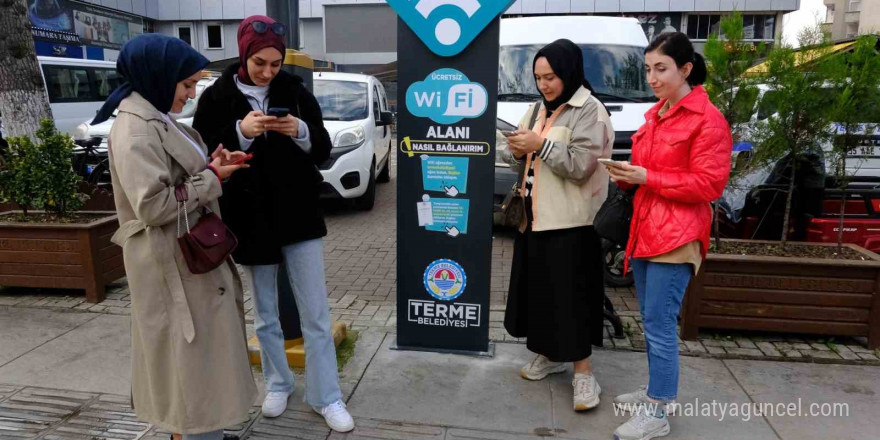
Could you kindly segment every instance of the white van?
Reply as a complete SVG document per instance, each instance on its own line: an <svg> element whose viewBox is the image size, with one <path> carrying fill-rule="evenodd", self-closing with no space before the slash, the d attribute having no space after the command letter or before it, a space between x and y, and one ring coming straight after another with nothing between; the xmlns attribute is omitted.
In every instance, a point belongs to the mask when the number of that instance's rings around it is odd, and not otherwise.
<svg viewBox="0 0 880 440"><path fill-rule="evenodd" d="M115 62L53 57L37 56L56 127L62 133L71 133L84 120L93 118L108 96L124 81L117 71Z"/></svg>
<svg viewBox="0 0 880 440"><path fill-rule="evenodd" d="M353 199L357 208L365 210L372 209L376 194L376 183L388 182L390 178L391 127L393 116L388 107L385 90L380 81L373 76L332 72L318 72L313 74L314 85L313 92L321 108L325 127L328 131L333 146L329 160L318 167L324 178L321 194L322 198L334 198Z"/></svg>
<svg viewBox="0 0 880 440"><path fill-rule="evenodd" d="M614 148L614 158L628 159L631 149L631 136L645 122L644 113L657 101L645 78L644 51L648 43L641 26L636 18L585 16L541 16L534 17L502 19L500 33L500 55L498 101L498 118L509 124L516 126L524 115L530 104L541 99L534 80L532 65L535 54L544 46L556 40L564 38L570 40L582 48L584 57L586 79L590 82L598 97L608 108L616 134Z"/></svg>
<svg viewBox="0 0 880 440"><path fill-rule="evenodd" d="M497 130L514 130L531 104L542 99L534 80L532 63L535 55L543 46L562 38L569 39L583 49L585 75L599 98L607 107L616 133L612 156L619 160L628 160L631 152L631 137L645 121L644 115L657 101L646 79L643 50L649 45L641 26L636 18L587 16L541 16L501 19ZM494 199L496 212L500 210L501 203L517 178L505 159L507 152L505 138L498 133L497 138Z"/></svg>

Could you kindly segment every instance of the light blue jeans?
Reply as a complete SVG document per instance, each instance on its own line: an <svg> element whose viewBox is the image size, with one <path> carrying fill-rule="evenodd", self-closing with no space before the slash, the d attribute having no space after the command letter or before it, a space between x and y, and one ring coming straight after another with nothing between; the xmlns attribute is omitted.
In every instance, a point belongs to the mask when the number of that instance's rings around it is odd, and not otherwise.
<svg viewBox="0 0 880 440"><path fill-rule="evenodd" d="M326 288L322 238L287 245L281 249L297 307L299 311L306 358L306 389L304 400L314 407L324 407L342 399L338 378L335 346L332 333ZM292 393L295 387L295 377L288 365L284 344L284 338L279 316L277 277L278 265L254 265L244 267L248 276L256 310L255 329L261 348L261 359L266 391Z"/></svg>
<svg viewBox="0 0 880 440"><path fill-rule="evenodd" d="M694 270L692 264L675 264L657 263L639 259L631 259L630 263L633 273L638 301L643 322L649 371L649 378L647 394L649 398L659 401L669 402L677 397L679 382L679 348L677 334L677 319L685 292Z"/></svg>

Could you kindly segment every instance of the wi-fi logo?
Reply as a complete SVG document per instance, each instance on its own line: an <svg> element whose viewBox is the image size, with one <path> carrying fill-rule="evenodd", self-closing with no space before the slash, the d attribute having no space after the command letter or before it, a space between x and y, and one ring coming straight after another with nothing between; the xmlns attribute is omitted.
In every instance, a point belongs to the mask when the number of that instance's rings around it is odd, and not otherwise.
<svg viewBox="0 0 880 440"><path fill-rule="evenodd" d="M389 4L395 11L432 52L441 56L453 56L465 49L488 24L510 6L514 0L388 0Z"/></svg>

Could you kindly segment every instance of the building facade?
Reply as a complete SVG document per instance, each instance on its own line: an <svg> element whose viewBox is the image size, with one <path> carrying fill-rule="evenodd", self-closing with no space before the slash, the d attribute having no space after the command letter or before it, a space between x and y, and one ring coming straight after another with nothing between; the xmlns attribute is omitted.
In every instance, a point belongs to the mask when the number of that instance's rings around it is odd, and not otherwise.
<svg viewBox="0 0 880 440"><path fill-rule="evenodd" d="M649 40L663 32L678 31L687 33L701 53L709 35L719 31L721 17L735 10L743 12L746 38L756 43L764 42L771 44L782 35L782 16L800 8L800 0L518 0L504 13L504 17L544 15L600 15L638 17ZM381 65L396 60L396 16L384 0L299 0L301 23L300 32L302 49L316 58L332 61L345 70L370 70L364 65Z"/></svg>
<svg viewBox="0 0 880 440"><path fill-rule="evenodd" d="M266 0L28 0L28 12L38 55L115 61L119 50L127 40L142 33L155 32L177 37L186 41L212 61L238 57L236 35L239 22L248 15L266 13Z"/></svg>
<svg viewBox="0 0 880 440"><path fill-rule="evenodd" d="M155 32L182 38L213 61L234 58L238 55L236 32L240 20L250 15L267 13L266 0L27 0L38 54L79 58L114 60L125 41L140 33ZM687 34L701 51L709 35L718 31L721 17L735 10L742 10L747 40L771 43L781 35L782 15L799 8L800 0L518 0L504 13L505 17L567 14L629 16L639 18L648 39L667 31L681 31ZM384 0L289 0L299 2L299 47L314 58L334 62L341 70L372 72L397 60L397 17ZM859 0L826 0L852 5ZM861 0L877 4L880 0Z"/></svg>
<svg viewBox="0 0 880 440"><path fill-rule="evenodd" d="M824 0L827 9L826 18L823 28L826 33L830 34L833 40L849 39L862 34L880 33L880 0Z"/></svg>

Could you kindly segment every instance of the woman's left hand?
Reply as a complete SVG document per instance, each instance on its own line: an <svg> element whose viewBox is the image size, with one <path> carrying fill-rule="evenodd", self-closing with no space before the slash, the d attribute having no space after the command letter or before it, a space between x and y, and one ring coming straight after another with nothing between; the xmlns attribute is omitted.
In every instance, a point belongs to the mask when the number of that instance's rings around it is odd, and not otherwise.
<svg viewBox="0 0 880 440"><path fill-rule="evenodd" d="M277 132L295 138L298 136L299 121L296 117L289 115L283 118L279 118L271 122L267 122L265 126L267 130Z"/></svg>
<svg viewBox="0 0 880 440"><path fill-rule="evenodd" d="M507 138L509 149L518 157L540 150L543 144L543 139L537 134L530 130L518 129L514 135Z"/></svg>
<svg viewBox="0 0 880 440"><path fill-rule="evenodd" d="M611 166L607 167L607 169L611 177L612 181L616 182L620 181L631 184L640 185L645 184L647 180L647 170L643 167L633 165L627 162L622 162L620 168Z"/></svg>

